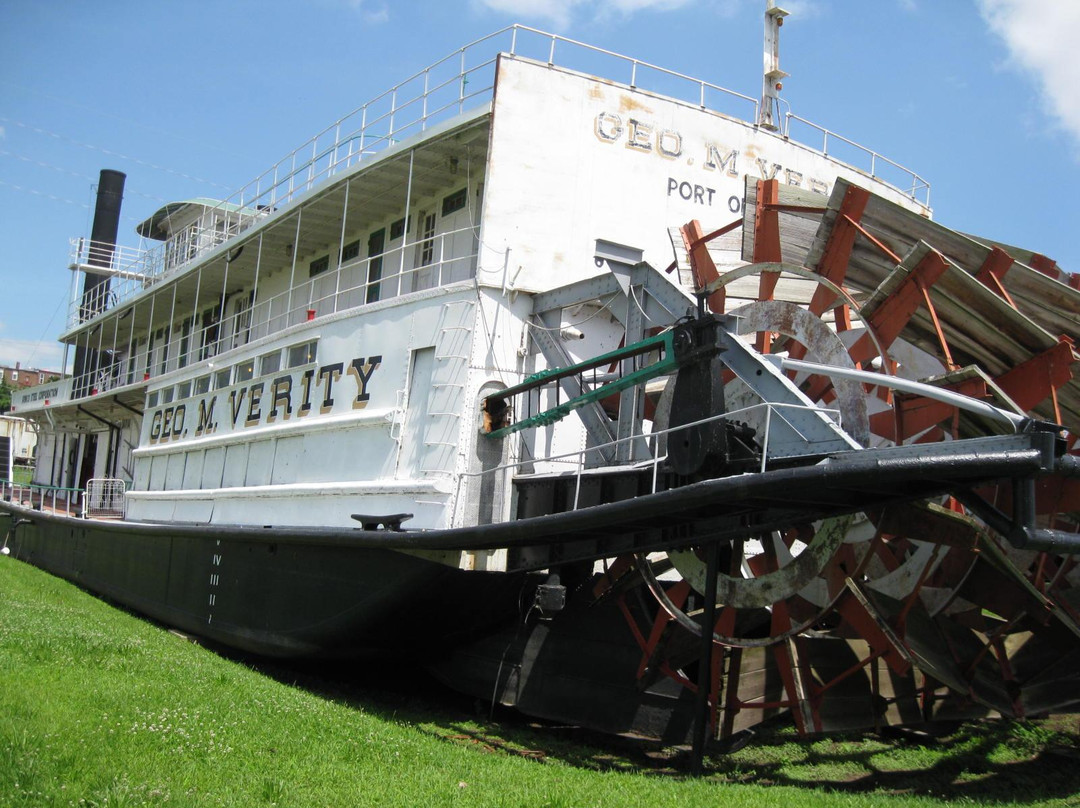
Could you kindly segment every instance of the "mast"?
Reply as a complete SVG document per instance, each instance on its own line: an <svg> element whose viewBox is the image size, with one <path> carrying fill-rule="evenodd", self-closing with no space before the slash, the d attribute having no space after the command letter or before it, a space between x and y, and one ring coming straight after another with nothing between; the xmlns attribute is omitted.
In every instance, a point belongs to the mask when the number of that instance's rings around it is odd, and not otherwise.
<svg viewBox="0 0 1080 808"><path fill-rule="evenodd" d="M779 62L779 34L784 18L790 13L774 5L776 0L767 0L764 24L764 68L762 94L757 123L760 127L773 131L780 130L779 92L782 88L782 79L790 75L780 69Z"/></svg>

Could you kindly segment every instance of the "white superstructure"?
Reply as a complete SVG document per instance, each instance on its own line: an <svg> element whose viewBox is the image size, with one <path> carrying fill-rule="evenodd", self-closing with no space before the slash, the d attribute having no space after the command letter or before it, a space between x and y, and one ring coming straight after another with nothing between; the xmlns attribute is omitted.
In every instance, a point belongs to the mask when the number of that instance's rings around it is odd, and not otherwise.
<svg viewBox="0 0 1080 808"><path fill-rule="evenodd" d="M627 73L610 80L558 66L558 55L572 52L576 64L612 55L516 26L463 49L324 131L225 203L203 198L168 204L139 225L139 235L162 241L154 250L116 249L108 268L87 264L95 245L77 241L71 268L110 278L91 306L73 289L71 316L63 340L95 357L84 376L16 394L16 413L36 421L42 432L35 483L77 489L93 477L125 480L130 520L218 524L348 526L353 514L413 514L409 528L451 527L510 518L510 475L479 477L481 469L586 447L586 431L577 416L493 448L480 438L478 403L485 395L545 366L528 332L539 327L556 331L574 360L616 348L625 331L599 299L553 324L530 323L531 295L601 274L597 244L616 245L660 268L672 262L675 229L694 218L711 230L740 219L747 179L776 179L826 199L837 177L855 180L883 196L929 216L927 185L915 174L845 141L864 164L855 167L788 138L794 117L775 129L761 125L755 100L620 56L614 63ZM737 231L716 249L717 261L732 267L742 261ZM824 145L837 136L815 128Z"/></svg>

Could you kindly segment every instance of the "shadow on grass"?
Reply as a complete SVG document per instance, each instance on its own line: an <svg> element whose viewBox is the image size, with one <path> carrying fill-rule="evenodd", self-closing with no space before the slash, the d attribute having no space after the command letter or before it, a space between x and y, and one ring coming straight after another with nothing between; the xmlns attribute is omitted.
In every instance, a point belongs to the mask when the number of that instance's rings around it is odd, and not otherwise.
<svg viewBox="0 0 1080 808"><path fill-rule="evenodd" d="M997 721L974 722L947 729L947 734L890 733L888 738L869 732L800 739L783 720L759 726L746 747L726 755L719 744L708 752L705 777L715 782L785 786L838 793L894 793L948 800L970 800L980 804L1006 803L1021 804L1072 798L1080 805L1080 731L1076 715L1055 721L1024 723ZM513 755L594 770L644 773L664 777L689 777L690 753L685 747L665 747L653 740L601 734L580 728L536 721L506 708L496 708L492 721L490 705L451 690L418 669L357 662L282 664L244 657L243 661L269 676L387 720L407 724L426 734L485 753Z"/></svg>
<svg viewBox="0 0 1080 808"><path fill-rule="evenodd" d="M997 721L967 723L944 737L886 741L874 733L853 734L801 742L789 736L786 740L768 738L732 758L714 758L710 761L715 775L733 782L785 785L839 793L887 793L926 796L948 800L968 800L978 804L1008 803L1020 804L1072 798L1080 806L1080 760L1077 756L1077 735L1039 728L1040 742L1018 736L1016 728L1044 726ZM809 749L800 757L796 750L789 761L757 761L771 750L794 750L800 743L809 743Z"/></svg>

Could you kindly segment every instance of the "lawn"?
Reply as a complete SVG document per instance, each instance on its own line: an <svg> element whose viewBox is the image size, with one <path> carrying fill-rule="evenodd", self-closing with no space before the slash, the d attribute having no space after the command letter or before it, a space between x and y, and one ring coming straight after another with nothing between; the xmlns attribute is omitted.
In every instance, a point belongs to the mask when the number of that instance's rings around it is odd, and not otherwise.
<svg viewBox="0 0 1080 808"><path fill-rule="evenodd" d="M538 727L508 715L498 723L479 718L461 702L394 690L372 679L371 687L345 686L338 677L227 658L98 600L75 587L8 557L0 557L0 806L567 806L859 806L934 806L954 804L1080 805L1077 716L1036 723L1010 724L987 722L970 725L936 742L882 740L871 734L801 741L785 730L759 734L759 740L735 754L710 756L704 779L689 778L684 753L552 727Z"/></svg>
<svg viewBox="0 0 1080 808"><path fill-rule="evenodd" d="M17 484L29 484L32 480L34 470L32 467L15 465L12 470L13 477L12 481Z"/></svg>

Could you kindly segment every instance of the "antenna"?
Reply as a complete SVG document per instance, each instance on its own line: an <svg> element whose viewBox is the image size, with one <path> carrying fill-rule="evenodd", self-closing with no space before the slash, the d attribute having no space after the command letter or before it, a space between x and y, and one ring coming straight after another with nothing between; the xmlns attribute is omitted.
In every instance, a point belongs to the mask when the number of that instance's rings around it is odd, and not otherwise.
<svg viewBox="0 0 1080 808"><path fill-rule="evenodd" d="M790 13L774 5L776 0L767 0L764 25L764 69L762 95L757 122L760 127L773 131L779 130L779 92L782 88L781 80L789 75L779 68L779 34L784 18Z"/></svg>

